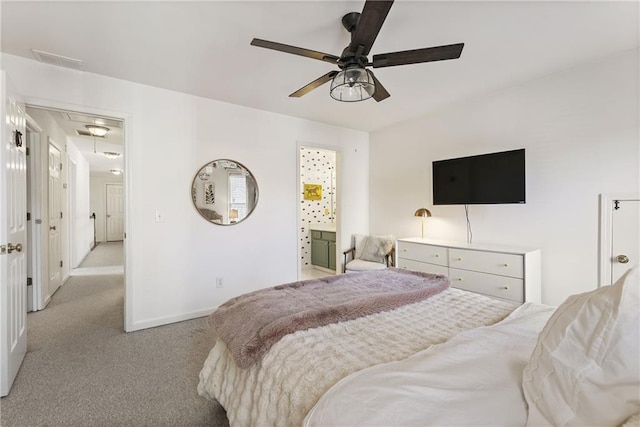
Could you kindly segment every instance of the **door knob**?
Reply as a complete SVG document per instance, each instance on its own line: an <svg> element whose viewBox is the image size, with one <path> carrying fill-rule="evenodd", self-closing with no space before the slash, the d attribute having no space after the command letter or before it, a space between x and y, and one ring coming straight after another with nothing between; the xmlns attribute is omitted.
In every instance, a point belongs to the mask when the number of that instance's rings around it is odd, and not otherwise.
<svg viewBox="0 0 640 427"><path fill-rule="evenodd" d="M20 243L14 245L11 243L9 243L7 248L7 252L11 254L14 250L18 252L22 252L22 244Z"/></svg>
<svg viewBox="0 0 640 427"><path fill-rule="evenodd" d="M56 230L56 226L54 225L55 226L50 226L50 230Z"/></svg>
<svg viewBox="0 0 640 427"><path fill-rule="evenodd" d="M617 256L616 259L617 262L622 263L624 264L629 262L629 257L623 254Z"/></svg>

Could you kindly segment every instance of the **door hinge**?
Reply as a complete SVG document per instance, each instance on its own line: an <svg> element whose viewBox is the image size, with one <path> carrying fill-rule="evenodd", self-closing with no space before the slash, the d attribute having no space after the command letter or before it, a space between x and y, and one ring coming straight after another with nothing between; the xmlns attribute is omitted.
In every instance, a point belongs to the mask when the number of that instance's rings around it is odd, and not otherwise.
<svg viewBox="0 0 640 427"><path fill-rule="evenodd" d="M31 216L30 212L27 212L26 217L27 217L27 221L30 221L31 220Z"/></svg>
<svg viewBox="0 0 640 427"><path fill-rule="evenodd" d="M31 286L33 282L32 278L31 277L27 277L27 286Z"/></svg>
<svg viewBox="0 0 640 427"><path fill-rule="evenodd" d="M63 164L61 162L59 165L59 169L61 172L63 168Z"/></svg>
<svg viewBox="0 0 640 427"><path fill-rule="evenodd" d="M63 216L63 212L60 212L60 217L62 220Z"/></svg>
<svg viewBox="0 0 640 427"><path fill-rule="evenodd" d="M60 267L63 267L63 262L61 259L60 263Z"/></svg>
<svg viewBox="0 0 640 427"><path fill-rule="evenodd" d="M30 155L30 151L29 147L26 147L26 156L29 156Z"/></svg>
<svg viewBox="0 0 640 427"><path fill-rule="evenodd" d="M0 255L6 253L6 245L0 245Z"/></svg>

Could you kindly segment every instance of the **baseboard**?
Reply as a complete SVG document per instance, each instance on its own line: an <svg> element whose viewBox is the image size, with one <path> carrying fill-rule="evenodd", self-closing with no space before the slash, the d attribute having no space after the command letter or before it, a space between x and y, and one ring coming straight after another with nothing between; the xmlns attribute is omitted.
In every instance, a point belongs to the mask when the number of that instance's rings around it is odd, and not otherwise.
<svg viewBox="0 0 640 427"><path fill-rule="evenodd" d="M183 321L190 320L210 315L216 308L211 308L184 314L141 321L134 321L132 325L132 329L125 331L130 332L166 325Z"/></svg>

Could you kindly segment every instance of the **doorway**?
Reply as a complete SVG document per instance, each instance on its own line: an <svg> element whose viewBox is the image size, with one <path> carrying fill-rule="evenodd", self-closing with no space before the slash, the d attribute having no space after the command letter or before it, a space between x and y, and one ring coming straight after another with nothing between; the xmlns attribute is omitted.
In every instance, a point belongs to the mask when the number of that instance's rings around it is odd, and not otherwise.
<svg viewBox="0 0 640 427"><path fill-rule="evenodd" d="M605 286L615 283L631 266L640 265L640 194L605 194L600 197L600 269L599 286Z"/></svg>
<svg viewBox="0 0 640 427"><path fill-rule="evenodd" d="M337 255L338 193L338 152L332 149L307 146L300 146L298 155L299 176L299 280L304 280L323 277L337 274L338 259Z"/></svg>
<svg viewBox="0 0 640 427"><path fill-rule="evenodd" d="M74 271L92 251L95 245L94 199L101 199L101 205L105 206L105 182L116 184L120 187L120 203L118 209L120 236L118 240L123 241L125 220L124 197L125 191L122 176L124 165L124 120L85 113L28 105L27 109L30 132L26 134L30 145L29 170L30 183L28 196L31 221L30 225L32 249L29 253L29 275L31 286L32 303L30 308L35 311L45 309L53 294L72 276ZM91 126L96 126L106 133L100 137L89 132ZM118 176L113 175L112 170L117 171ZM102 232L101 241L106 241ZM122 265L117 271L123 271ZM123 244L119 248L123 252Z"/></svg>

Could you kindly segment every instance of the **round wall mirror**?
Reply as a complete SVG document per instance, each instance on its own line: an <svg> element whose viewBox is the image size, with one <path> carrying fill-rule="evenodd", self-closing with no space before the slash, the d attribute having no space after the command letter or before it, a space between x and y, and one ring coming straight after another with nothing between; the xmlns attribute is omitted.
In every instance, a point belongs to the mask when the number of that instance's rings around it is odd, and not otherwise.
<svg viewBox="0 0 640 427"><path fill-rule="evenodd" d="M239 223L248 217L256 207L258 200L258 188L255 178L248 169L238 162L227 159L219 159L210 162L201 167L194 177L192 184L192 200L196 209L203 218L212 223L222 225L233 225Z"/></svg>

